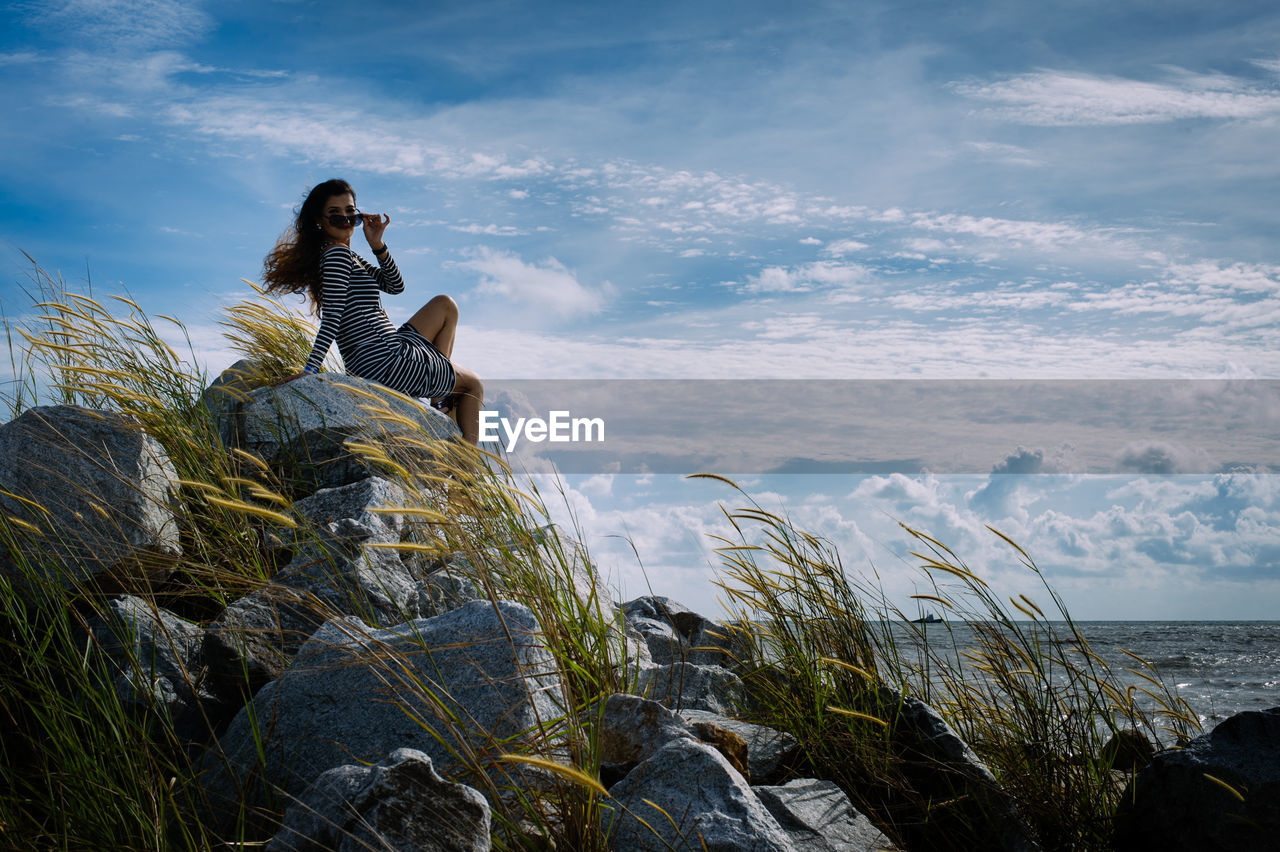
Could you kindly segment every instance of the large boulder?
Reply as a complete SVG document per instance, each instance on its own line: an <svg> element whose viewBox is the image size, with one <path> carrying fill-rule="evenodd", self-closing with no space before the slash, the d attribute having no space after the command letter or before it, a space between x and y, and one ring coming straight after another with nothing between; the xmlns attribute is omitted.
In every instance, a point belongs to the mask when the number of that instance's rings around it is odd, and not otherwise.
<svg viewBox="0 0 1280 852"><path fill-rule="evenodd" d="M106 600L103 614L91 620L88 626L91 634L113 664L115 671L115 689L123 704L155 710L169 719L175 719L196 702L203 692L201 658L204 630L198 626L134 596L121 596Z"/></svg>
<svg viewBox="0 0 1280 852"><path fill-rule="evenodd" d="M435 771L430 757L416 749L400 748L374 766L345 765L325 771L287 810L282 828L267 845L268 852L363 852L374 849L390 852L487 852L491 848L489 802L475 789L445 780Z"/></svg>
<svg viewBox="0 0 1280 852"><path fill-rule="evenodd" d="M666 665L641 666L637 674L635 693L661 703L674 710L695 709L708 711L720 715L731 715L744 701L741 683L736 674L718 666L708 666L677 662Z"/></svg>
<svg viewBox="0 0 1280 852"><path fill-rule="evenodd" d="M690 738L673 738L610 788L608 829L614 849L636 850L706 850L710 852L794 852L797 848L741 776L714 747Z"/></svg>
<svg viewBox="0 0 1280 852"><path fill-rule="evenodd" d="M890 722L890 740L902 763L898 765L916 793L935 805L903 828L905 845L912 850L943 850L961 852L979 848L1000 852L1031 852L1042 848L1011 797L1000 785L989 769L934 708L917 699L883 687L878 693L881 711Z"/></svg>
<svg viewBox="0 0 1280 852"><path fill-rule="evenodd" d="M414 748L426 753L442 776L484 786L471 769L490 767L501 753L531 749L558 758L554 724L565 712L558 704L554 661L542 640L536 619L525 606L508 602L474 602L446 614L384 630L370 630L353 618L326 623L302 648L283 676L261 688L251 704L239 713L220 740L220 752L206 758L204 783L213 811L225 820L233 817L237 790L250 806L275 804L298 797L323 771L346 764L375 763L399 747ZM494 770L505 780L520 775L505 765ZM457 755L470 755L465 766Z"/></svg>
<svg viewBox="0 0 1280 852"><path fill-rule="evenodd" d="M302 645L326 620L343 615L359 616L364 622L390 627L419 617L420 583L394 550L356 546L353 552L342 551L343 540L333 540L328 550L313 546L301 552L272 581L229 605L209 626L205 655L215 676L224 683L245 683L251 692L281 675ZM358 525L355 520L334 521L334 525Z"/></svg>
<svg viewBox="0 0 1280 852"><path fill-rule="evenodd" d="M1194 739L1184 747L1160 753L1133 779L1123 798L1117 815L1116 848L1122 850L1217 850L1276 849L1280 840L1280 707L1259 711L1242 712L1225 720L1208 733Z"/></svg>
<svg viewBox="0 0 1280 852"><path fill-rule="evenodd" d="M655 664L664 665L685 661L687 657L689 635L706 619L682 604L664 596L645 596L621 604L620 609L629 626L640 634L648 646L652 660Z"/></svg>
<svg viewBox="0 0 1280 852"><path fill-rule="evenodd" d="M458 427L448 416L377 384L352 376L327 373L305 376L282 385L251 390L229 415L233 421L234 444L264 460L276 470L290 487L303 495L324 488L340 486L378 473L378 465L348 447L349 442L370 442L394 454L399 443L412 452L425 441L460 438Z"/></svg>
<svg viewBox="0 0 1280 852"><path fill-rule="evenodd" d="M762 803L777 820L797 849L807 852L878 852L895 849L893 844L869 819L854 808L845 793L835 783L813 779L797 779L783 786L757 786L752 788Z"/></svg>
<svg viewBox="0 0 1280 852"><path fill-rule="evenodd" d="M716 713L693 709L682 709L679 715L689 724L712 724L739 735L746 742L749 772L745 775L755 784L772 784L780 778L795 758L799 751L798 741L790 734L765 726L741 721Z"/></svg>
<svg viewBox="0 0 1280 852"><path fill-rule="evenodd" d="M202 394L202 403L213 416L218 426L219 435L224 445L231 446L235 439L235 415L246 400L250 392L271 385L266 365L253 359L240 359L222 372Z"/></svg>
<svg viewBox="0 0 1280 852"><path fill-rule="evenodd" d="M178 526L174 512L178 476L163 447L131 418L118 413L91 410L77 406L61 405L32 408L0 428L0 512L21 522L17 548L22 553L0 552L0 566L13 573L15 560L24 556L53 574L49 578L65 588L106 573L142 570L160 575L167 572L181 552Z"/></svg>
<svg viewBox="0 0 1280 852"><path fill-rule="evenodd" d="M599 740L600 758L604 763L633 765L649 757L673 738L694 738L690 727L681 717L656 702L632 695L615 694L606 698L599 726Z"/></svg>
<svg viewBox="0 0 1280 852"><path fill-rule="evenodd" d="M309 520L315 527L323 529L328 527L336 533L344 531L342 527L332 526L348 520L354 521L368 529L367 533L349 534L345 537L380 542L399 542L410 529L408 517L404 512L394 510L408 508L411 501L405 490L395 483L380 477L368 477L339 487L322 489L294 503L292 508L296 514Z"/></svg>

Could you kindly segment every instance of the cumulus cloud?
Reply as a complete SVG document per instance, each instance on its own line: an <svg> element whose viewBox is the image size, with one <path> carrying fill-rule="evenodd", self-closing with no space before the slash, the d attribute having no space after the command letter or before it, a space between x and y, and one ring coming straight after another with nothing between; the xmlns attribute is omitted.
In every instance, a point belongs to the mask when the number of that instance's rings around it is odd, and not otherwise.
<svg viewBox="0 0 1280 852"><path fill-rule="evenodd" d="M527 234L527 231L508 225L468 223L461 225L449 225L450 229L459 232L476 235L501 236L518 236Z"/></svg>
<svg viewBox="0 0 1280 852"><path fill-rule="evenodd" d="M771 266L765 268L755 275L749 277L741 289L749 293L768 293L807 292L820 289L845 288L864 283L870 279L871 271L862 265L823 261L792 267Z"/></svg>
<svg viewBox="0 0 1280 852"><path fill-rule="evenodd" d="M1196 75L1182 72L1169 82L1151 82L1078 73L1047 70L987 82L971 81L951 84L954 91L967 98L995 104L987 113L993 117L1026 124L1047 126L1106 125L1167 122L1184 119L1259 119L1280 116L1280 90L1254 86L1243 80L1225 75Z"/></svg>
<svg viewBox="0 0 1280 852"><path fill-rule="evenodd" d="M852 239L846 239L830 242L821 252L834 257L842 257L846 255L864 250L868 248L868 244Z"/></svg>
<svg viewBox="0 0 1280 852"><path fill-rule="evenodd" d="M592 289L580 283L574 273L553 257L538 263L526 263L515 253L496 250L482 246L469 250L468 260L457 262L456 266L477 272L480 276L478 291L483 294L497 296L526 304L545 308L563 317L597 313L603 308L607 287Z"/></svg>
<svg viewBox="0 0 1280 852"><path fill-rule="evenodd" d="M1207 473L1212 471L1217 467L1207 452L1198 448L1191 448L1167 442L1153 441L1139 441L1126 444L1117 456L1117 467L1119 471L1153 474Z"/></svg>

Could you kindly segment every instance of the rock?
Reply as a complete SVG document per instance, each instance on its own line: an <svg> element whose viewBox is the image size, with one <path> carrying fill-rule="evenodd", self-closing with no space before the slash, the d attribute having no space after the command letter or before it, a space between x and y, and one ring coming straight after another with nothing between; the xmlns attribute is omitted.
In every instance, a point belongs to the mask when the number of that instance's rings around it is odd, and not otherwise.
<svg viewBox="0 0 1280 852"><path fill-rule="evenodd" d="M475 789L440 778L426 753L402 747L374 766L343 765L323 772L288 809L281 829L266 846L268 852L361 852L372 849L394 852L487 852L490 848L490 809L487 800Z"/></svg>
<svg viewBox="0 0 1280 852"><path fill-rule="evenodd" d="M1117 813L1116 849L1122 850L1233 850L1274 849L1280 836L1280 707L1237 713L1185 746L1160 753L1130 782Z"/></svg>
<svg viewBox="0 0 1280 852"><path fill-rule="evenodd" d="M442 614L453 610L472 601L487 600L487 596L476 585L470 578L458 572L446 569L433 574L417 584L416 607L420 617L424 618Z"/></svg>
<svg viewBox="0 0 1280 852"><path fill-rule="evenodd" d="M200 627L134 596L122 596L107 600L103 617L93 619L88 625L90 632L117 668L116 691L125 704L155 709L171 720L195 703L200 692L201 668L200 657L205 633Z"/></svg>
<svg viewBox="0 0 1280 852"><path fill-rule="evenodd" d="M306 495L320 489L344 485L377 474L376 464L349 450L347 441L368 441L393 454L401 438L411 443L407 451L421 458L420 442L461 437L457 425L447 416L376 384L350 375L325 374L308 375L278 387L261 388L250 392L235 414L235 445L259 457L278 470L288 486ZM370 409L384 407L392 417L380 417Z"/></svg>
<svg viewBox="0 0 1280 852"><path fill-rule="evenodd" d="M603 805L611 810L608 827L614 849L625 850L688 850L770 852L794 852L797 848L737 771L712 746L687 738L675 738L660 748L609 790L613 802Z"/></svg>
<svg viewBox="0 0 1280 852"><path fill-rule="evenodd" d="M797 779L783 786L757 786L752 789L790 838L796 849L815 852L872 852L895 849L893 844L869 819L854 808L845 794L835 783L813 779Z"/></svg>
<svg viewBox="0 0 1280 852"><path fill-rule="evenodd" d="M31 534L19 548L48 571L51 559L59 564L50 579L66 589L101 574L140 568L156 574L167 574L181 551L178 526L174 512L179 478L163 447L131 418L115 413L62 405L32 408L0 428L0 511L39 529L42 534ZM19 553L0 554L0 563L11 573ZM45 511L38 511L29 501L42 505Z"/></svg>
<svg viewBox="0 0 1280 852"><path fill-rule="evenodd" d="M636 693L663 704L675 710L692 709L704 710L728 716L742 701L742 689L739 680L731 671L715 666L702 666L689 663L676 663L641 668L637 675Z"/></svg>
<svg viewBox="0 0 1280 852"><path fill-rule="evenodd" d="M674 600L661 596L645 596L622 604L621 609L625 618L644 638L649 647L653 663L664 665L686 660L689 632L707 619Z"/></svg>
<svg viewBox="0 0 1280 852"><path fill-rule="evenodd" d="M357 615L368 623L392 626L414 619L419 611L418 582L393 550L361 549L349 556L342 553L323 553L311 548L297 555L271 582L229 605L209 626L205 654L214 676L224 684L238 684L252 694L265 683L280 676L303 643L328 619L342 615Z"/></svg>
<svg viewBox="0 0 1280 852"><path fill-rule="evenodd" d="M972 750L933 708L918 699L881 687L879 698L882 716L890 721L891 741L903 761L900 768L917 793L936 804L921 818L901 827L907 848L914 850L969 850L978 848L1011 852L1028 852L1041 848L1010 796Z"/></svg>
<svg viewBox="0 0 1280 852"><path fill-rule="evenodd" d="M1114 770L1129 771L1142 768L1149 764L1154 756L1154 748L1148 737L1133 729L1122 729L1112 736L1099 752L1099 761Z"/></svg>
<svg viewBox="0 0 1280 852"><path fill-rule="evenodd" d="M681 717L656 702L632 695L614 694L606 699L599 727L599 744L601 761L615 764L634 764L646 759L672 739L693 737L691 730Z"/></svg>
<svg viewBox="0 0 1280 852"><path fill-rule="evenodd" d="M699 721L690 725L694 735L701 741L716 748L741 775L750 783L751 778L749 771L747 743L740 735L711 722Z"/></svg>
<svg viewBox="0 0 1280 852"><path fill-rule="evenodd" d="M203 783L214 815L229 820L237 788L243 788L251 806L271 806L274 790L287 799L298 796L324 771L351 763L374 763L399 747L415 748L430 756L437 770L447 778L484 785L454 754L472 754L475 765L487 766L502 752L525 750L559 758L554 731L537 730L562 716L553 659L543 643L533 613L515 602L474 602L435 618L418 620L389 630L370 630L353 618L328 622L303 646L283 676L261 688L251 704L238 714L220 741L223 760L213 753L205 760ZM509 765L494 770L505 778L521 776Z"/></svg>
<svg viewBox="0 0 1280 852"><path fill-rule="evenodd" d="M310 520L318 528L330 527L331 537L344 537L362 541L399 542L409 530L407 517L404 513L384 510L409 507L410 496L397 484L377 476L359 480L339 487L322 489L292 505L295 513ZM344 528L341 523L349 520L363 526L365 532L349 524ZM344 535L342 529L352 530Z"/></svg>
<svg viewBox="0 0 1280 852"><path fill-rule="evenodd" d="M704 619L697 623L688 638L688 661L699 665L713 665L731 669L740 665L740 661L745 656L742 644L734 630L724 623L710 619Z"/></svg>
<svg viewBox="0 0 1280 852"><path fill-rule="evenodd" d="M646 646L650 660L656 665L669 665L683 661L685 656L685 643L672 625L668 621L654 619L643 616L628 616L626 620L629 627L637 633Z"/></svg>
<svg viewBox="0 0 1280 852"><path fill-rule="evenodd" d="M232 446L235 439L235 415L246 400L250 392L269 385L264 364L251 359L240 359L221 373L202 394L202 403L213 416L218 426L219 436L224 446Z"/></svg>
<svg viewBox="0 0 1280 852"><path fill-rule="evenodd" d="M776 782L800 750L798 741L790 734L761 725L736 720L722 715L701 710L684 709L679 714L689 723L709 722L739 735L746 743L749 772L743 774L755 783L770 784Z"/></svg>

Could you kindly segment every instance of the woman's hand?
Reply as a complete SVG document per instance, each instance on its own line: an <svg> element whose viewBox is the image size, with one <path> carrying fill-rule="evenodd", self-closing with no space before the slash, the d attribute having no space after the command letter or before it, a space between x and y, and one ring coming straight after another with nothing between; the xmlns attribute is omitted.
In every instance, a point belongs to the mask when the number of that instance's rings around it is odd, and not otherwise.
<svg viewBox="0 0 1280 852"><path fill-rule="evenodd" d="M379 250L384 245L383 234L390 221L389 214L375 214L365 213L362 218L364 235L372 249Z"/></svg>

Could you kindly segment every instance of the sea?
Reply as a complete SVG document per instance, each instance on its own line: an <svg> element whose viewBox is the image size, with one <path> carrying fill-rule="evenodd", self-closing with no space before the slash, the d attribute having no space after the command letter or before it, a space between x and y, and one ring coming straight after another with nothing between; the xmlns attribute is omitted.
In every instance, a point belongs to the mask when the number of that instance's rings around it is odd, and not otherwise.
<svg viewBox="0 0 1280 852"><path fill-rule="evenodd" d="M1144 670L1125 650L1142 658L1153 666L1160 680L1190 705L1206 732L1228 717L1242 711L1280 707L1280 621L1076 621L1076 625L1094 652L1106 662L1122 685L1151 686L1128 670ZM972 646L972 629L962 623L928 625L926 634L931 642L953 638L960 651ZM1072 635L1065 623L1051 623L1059 637ZM1139 693L1138 704L1150 707L1155 703Z"/></svg>

